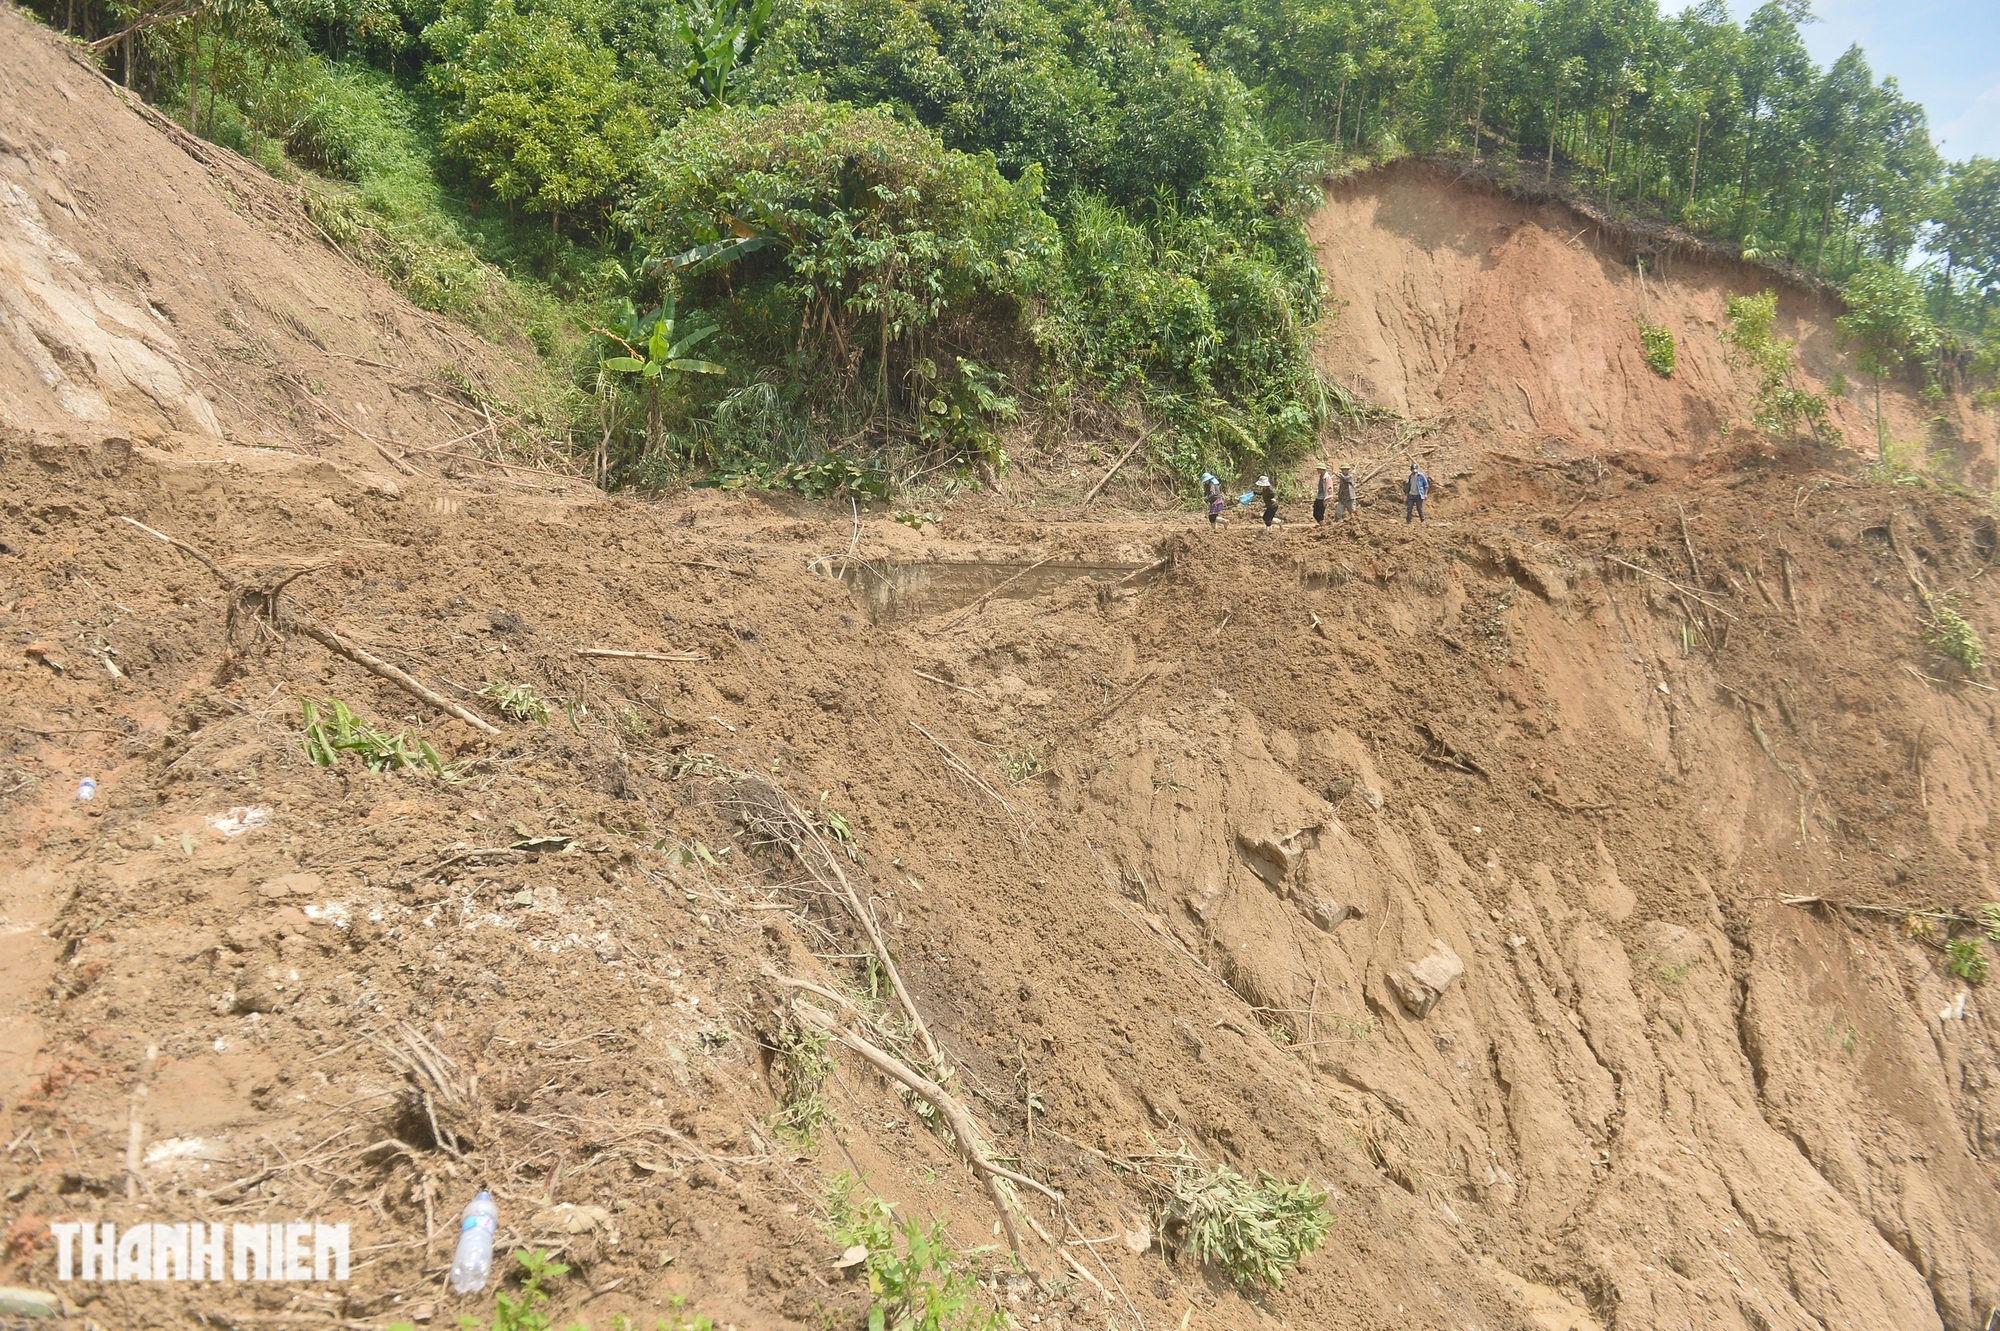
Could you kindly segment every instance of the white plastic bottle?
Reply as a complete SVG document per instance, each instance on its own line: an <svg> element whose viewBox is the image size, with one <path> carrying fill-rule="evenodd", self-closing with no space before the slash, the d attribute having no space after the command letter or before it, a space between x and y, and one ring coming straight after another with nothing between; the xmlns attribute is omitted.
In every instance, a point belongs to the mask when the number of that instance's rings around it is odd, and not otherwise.
<svg viewBox="0 0 2000 1331"><path fill-rule="evenodd" d="M491 1272L494 1238L498 1216L497 1207L489 1193L482 1190L464 1210L460 1235L450 1273L452 1287L461 1295L483 1291Z"/></svg>

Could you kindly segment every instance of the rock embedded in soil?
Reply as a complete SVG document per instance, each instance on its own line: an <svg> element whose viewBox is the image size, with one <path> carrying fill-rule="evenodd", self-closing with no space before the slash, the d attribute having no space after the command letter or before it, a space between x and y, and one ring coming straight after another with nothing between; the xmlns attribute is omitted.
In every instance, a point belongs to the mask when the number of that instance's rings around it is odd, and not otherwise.
<svg viewBox="0 0 2000 1331"><path fill-rule="evenodd" d="M1387 973L1387 981L1409 1013L1420 1020L1428 1014L1447 990L1465 974L1465 964L1443 940L1432 939L1434 952L1408 965L1404 970L1393 970Z"/></svg>

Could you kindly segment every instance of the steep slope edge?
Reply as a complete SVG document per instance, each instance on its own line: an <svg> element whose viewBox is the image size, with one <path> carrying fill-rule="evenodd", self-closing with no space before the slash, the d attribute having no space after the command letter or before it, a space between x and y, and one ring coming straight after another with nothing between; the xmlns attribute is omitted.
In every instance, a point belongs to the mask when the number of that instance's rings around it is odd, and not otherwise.
<svg viewBox="0 0 2000 1331"><path fill-rule="evenodd" d="M1779 332L1797 342L1802 385L1830 396L1834 418L1849 446L1870 456L1876 451L1875 386L1835 328L1838 299L1801 290L1750 265L1662 250L1559 205L1517 202L1482 181L1459 182L1437 167L1408 163L1378 169L1331 188L1311 224L1335 318L1320 341L1319 363L1336 379L1392 410L1417 418L1449 413L1482 442L1517 448L1640 451L1685 457L1713 449L1731 425L1748 423L1755 382L1728 364L1720 333L1728 296L1779 291ZM1883 420L1892 441L1939 451L1942 463L1979 489L1994 485L1995 421L1962 398L1931 406L1900 380L1882 391ZM1671 378L1658 375L1644 359L1640 319L1664 325L1675 337L1678 364Z"/></svg>

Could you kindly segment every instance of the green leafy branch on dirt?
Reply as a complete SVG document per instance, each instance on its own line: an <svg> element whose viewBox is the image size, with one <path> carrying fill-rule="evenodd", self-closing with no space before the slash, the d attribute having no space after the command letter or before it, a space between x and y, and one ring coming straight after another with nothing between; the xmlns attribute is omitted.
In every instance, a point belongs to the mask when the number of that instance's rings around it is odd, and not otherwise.
<svg viewBox="0 0 2000 1331"><path fill-rule="evenodd" d="M319 703L302 699L304 751L316 767L336 768L343 753L356 753L370 772L425 770L449 783L464 781L463 764L445 764L429 741L418 736L413 742L407 732L387 733L360 720L342 700L332 699Z"/></svg>
<svg viewBox="0 0 2000 1331"><path fill-rule="evenodd" d="M1305 1181L1290 1182L1260 1169L1254 1183L1227 1166L1209 1166L1185 1150L1126 1159L1123 1164L1152 1196L1163 1247L1220 1268L1242 1289L1255 1285L1282 1287L1284 1274L1320 1247L1335 1221L1324 1193Z"/></svg>

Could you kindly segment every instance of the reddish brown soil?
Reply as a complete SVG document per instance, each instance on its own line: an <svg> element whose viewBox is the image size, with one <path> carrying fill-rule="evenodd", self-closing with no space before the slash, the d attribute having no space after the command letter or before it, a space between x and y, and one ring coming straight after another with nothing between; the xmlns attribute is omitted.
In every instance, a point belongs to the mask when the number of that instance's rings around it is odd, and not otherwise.
<svg viewBox="0 0 2000 1331"><path fill-rule="evenodd" d="M1406 164L1377 170L1329 190L1327 205L1314 219L1333 319L1320 344L1323 368L1368 399L1420 420L1446 419L1485 440L1517 449L1652 452L1686 457L1712 448L1720 431L1747 423L1754 382L1748 372L1731 366L1722 340L1728 296L1779 290L1779 333L1798 343L1800 385L1830 395L1834 423L1852 449L1876 452L1875 386L1834 323L1842 308L1835 297L1798 290L1751 265L1682 252L1603 226L1563 205L1520 203L1482 184L1460 183L1432 166ZM1926 452L1982 490L1995 486L1996 422L1962 397L1934 406L1901 380L1888 383L1881 396L1886 432L1909 455ZM1666 326L1676 339L1677 365L1670 379L1648 367L1640 338L1641 318Z"/></svg>
<svg viewBox="0 0 2000 1331"><path fill-rule="evenodd" d="M0 1014L0 1282L57 1290L75 1327L443 1324L493 1307L443 1290L453 1217L480 1183L500 1198L503 1244L560 1249L559 1309L599 1325L687 1306L744 1329L863 1325L823 1217L837 1176L948 1224L958 1245L994 1244L992 1210L950 1148L856 1059L838 1058L829 1134L811 1148L774 1133L776 970L858 988L857 941L741 823L724 770L763 774L854 828L855 867L995 1149L1067 1195L1089 1281L1031 1239L1043 1293L976 1259L1020 1324L1056 1328L1978 1328L2000 1296L1996 1017L1900 919L1785 899L1964 912L1995 899L1995 694L1925 645L1913 579L1954 596L1982 630L2000 622L1991 511L1935 491L1869 485L1781 451L1551 463L1462 444L1424 527L1407 527L1377 498L1351 526L1263 530L1163 511L1089 522L963 498L921 534L888 519L709 491L648 505L546 477L497 493L427 472L389 478L365 441L283 438L314 457L162 432L157 446L70 419L0 432ZM1121 1239L1146 1226L1146 1196L1105 1161L1158 1145L1325 1185L1337 1224L1282 1289L1247 1300L1219 1273ZM346 1285L55 1284L50 1220L291 1219L351 1220L355 1275ZM1103 577L875 622L822 557L1167 563L1148 579ZM312 567L283 597L501 725L486 739L307 640L245 625L231 644L218 579L119 517L189 540L239 577ZM329 699L433 742L469 779L312 766L301 744L301 699ZM1466 975L1418 1018L1388 984L1441 939ZM505 721L471 690L505 677L555 703L549 724ZM404 1066L412 1031L452 1059L452 1100ZM692 663L581 659L582 646L700 651ZM1298 861L1273 887L1246 846L1288 836ZM134 113L78 85L77 101L108 123ZM235 836L215 823L247 808L269 814Z"/></svg>

